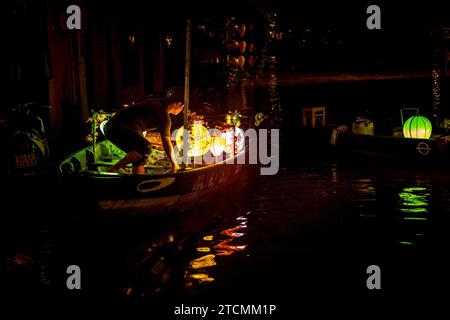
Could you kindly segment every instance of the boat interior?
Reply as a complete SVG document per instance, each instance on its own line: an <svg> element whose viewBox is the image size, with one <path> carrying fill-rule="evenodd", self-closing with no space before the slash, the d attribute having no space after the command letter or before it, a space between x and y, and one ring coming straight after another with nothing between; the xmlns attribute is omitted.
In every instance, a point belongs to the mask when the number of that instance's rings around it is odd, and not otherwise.
<svg viewBox="0 0 450 320"><path fill-rule="evenodd" d="M127 154L106 139L95 144L95 153L92 145L72 154L63 161L59 167L59 174L70 175L83 173L90 174L115 175L128 174L132 173L131 163L123 170L119 172L110 172L107 170ZM171 173L171 164L164 151L157 146L153 146L152 152L148 157L145 166L145 174L152 175L159 175ZM205 167L210 165L203 163L196 163L192 162L181 170L186 171Z"/></svg>
<svg viewBox="0 0 450 320"><path fill-rule="evenodd" d="M113 144L106 140L105 140L95 144L95 153L93 146L87 147L71 155L60 164L59 169L60 173L65 174L91 173L95 173L111 175L122 174L131 174L131 164L127 166L124 170L118 173L114 173L108 172L109 167L114 165L127 154L118 148ZM153 148L151 153L148 158L145 166L146 174L156 175L170 173L171 171L171 165L164 151Z"/></svg>

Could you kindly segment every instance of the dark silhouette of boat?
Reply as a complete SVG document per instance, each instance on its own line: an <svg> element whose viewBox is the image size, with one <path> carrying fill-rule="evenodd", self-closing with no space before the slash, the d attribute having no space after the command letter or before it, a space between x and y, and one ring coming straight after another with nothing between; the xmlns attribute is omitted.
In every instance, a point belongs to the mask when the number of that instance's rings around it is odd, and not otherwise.
<svg viewBox="0 0 450 320"><path fill-rule="evenodd" d="M332 134L330 142L340 156L349 156L367 160L394 162L406 165L428 164L433 165L444 165L448 166L450 163L450 136L442 135L435 135L429 139L413 138L408 138L395 136L356 134L335 129Z"/></svg>
<svg viewBox="0 0 450 320"><path fill-rule="evenodd" d="M63 184L69 184L83 196L89 197L94 200L98 209L102 211L118 211L130 214L137 214L141 213L150 215L185 210L220 193L225 188L233 183L243 171L245 152L241 152L222 161L208 165L202 164L191 165L187 168L174 173L170 171L170 166L168 162L160 161L146 165L146 174L120 174L107 172L107 168L115 163L118 159L118 149L106 140L96 145L95 155L92 151L92 146L83 149L67 157L60 165L60 176Z"/></svg>

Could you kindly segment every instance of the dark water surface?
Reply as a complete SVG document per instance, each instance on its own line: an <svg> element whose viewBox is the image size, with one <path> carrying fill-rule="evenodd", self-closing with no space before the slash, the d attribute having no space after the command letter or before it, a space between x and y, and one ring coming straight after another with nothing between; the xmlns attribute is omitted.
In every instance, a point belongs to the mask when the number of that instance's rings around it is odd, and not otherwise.
<svg viewBox="0 0 450 320"><path fill-rule="evenodd" d="M176 306L182 303L190 306L224 304L276 304L280 312L293 313L300 304L307 309L313 305L350 301L381 304L410 301L416 303L433 296L442 297L448 282L450 232L450 173L430 170L415 170L396 168L378 168L355 163L337 164L332 163L310 164L300 160L298 164L283 162L278 176L261 176L250 173L241 179L239 189L214 207L201 205L190 212L160 219L93 217L86 213L77 215L69 208L61 208L61 217L36 218L22 212L22 217L30 220L14 221L14 229L4 232L2 275L17 298L47 296L49 300L63 298L64 302L118 304L127 307L146 306L149 314L158 314L157 319L172 316ZM77 292L69 292L65 287L65 267L74 263L81 267L83 289ZM366 288L367 268L370 264L381 267L381 291L371 291ZM22 253L22 263L12 260Z"/></svg>
<svg viewBox="0 0 450 320"><path fill-rule="evenodd" d="M212 202L200 204L188 212L155 219L140 217L97 216L88 200L79 197L73 190L66 190L50 181L25 182L5 187L2 192L3 198L0 253L0 276L2 295L13 298L24 308L30 300L49 304L48 311L61 301L70 306L93 304L109 311L120 305L130 312L143 308L144 317L150 319L200 319L200 316L175 315L175 308L180 305L213 307L219 304L239 304L276 305L277 311L273 316L251 315L247 319L301 319L306 311L313 311L319 319L322 314L345 315L362 306L368 311L387 312L393 308L400 312L439 306L448 298L450 237L450 170L446 168L421 168L400 165L382 166L352 160L336 161L325 152L305 148L295 134L298 112L292 107L286 111L290 120L282 133L280 170L276 176L260 176L258 168L250 167L237 183ZM82 273L82 290L70 291L66 289L66 267L73 264L80 266ZM381 269L381 290L368 290L366 268L375 264ZM284 106L311 104L310 97L301 98L294 95L297 100L291 98ZM367 95L350 102L349 108L353 108ZM207 319L222 318L209 312ZM234 315L229 319L242 319L244 315ZM427 95L421 90L417 95L422 98ZM406 85L401 92L406 95Z"/></svg>
<svg viewBox="0 0 450 320"><path fill-rule="evenodd" d="M421 301L439 293L449 282L446 275L449 265L446 255L450 241L448 229L450 221L449 173L431 172L412 172L399 169L373 168L361 166L349 167L331 164L309 166L303 165L283 168L277 177L260 177L253 191L240 200L248 205L230 213L228 222L211 234L218 242L228 238L222 234L224 230L245 225L239 232L243 233L227 244L246 245L245 249L239 250L228 256L216 256L216 265L204 269L215 280L192 289L198 299L223 301L224 298L238 302L253 301L263 303L278 302L287 310L293 311L299 304L322 303L351 300L379 303L375 298L389 302L393 298L399 301ZM366 270L369 265L379 265L382 273L382 289L378 292L369 291L366 286L367 275ZM207 241L199 241L198 246L209 246Z"/></svg>

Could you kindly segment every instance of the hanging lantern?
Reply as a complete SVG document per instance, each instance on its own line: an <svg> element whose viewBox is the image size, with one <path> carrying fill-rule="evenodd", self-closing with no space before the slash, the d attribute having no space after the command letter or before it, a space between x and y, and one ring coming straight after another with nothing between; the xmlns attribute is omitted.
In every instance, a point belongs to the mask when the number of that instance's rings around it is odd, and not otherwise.
<svg viewBox="0 0 450 320"><path fill-rule="evenodd" d="M241 24L240 28L239 26L239 36L242 37L244 36L246 30L246 26L244 24Z"/></svg>
<svg viewBox="0 0 450 320"><path fill-rule="evenodd" d="M226 48L229 50L233 50L238 48L239 46L239 42L235 40L232 40L226 43Z"/></svg>
<svg viewBox="0 0 450 320"><path fill-rule="evenodd" d="M251 66L253 66L254 62L254 57L253 56L249 56L248 60L248 64Z"/></svg>
<svg viewBox="0 0 450 320"><path fill-rule="evenodd" d="M239 66L239 59L237 57L233 57L229 55L227 55L226 60L229 65L234 66Z"/></svg>
<svg viewBox="0 0 450 320"><path fill-rule="evenodd" d="M167 33L164 38L164 39L166 42L167 47L170 48L172 47L173 39L173 34L169 33Z"/></svg>
<svg viewBox="0 0 450 320"><path fill-rule="evenodd" d="M432 133L432 125L430 121L426 117L422 116L413 116L406 121L403 126L403 131L404 137L408 138L423 139L429 139Z"/></svg>
<svg viewBox="0 0 450 320"><path fill-rule="evenodd" d="M238 58L238 64L240 68L244 68L243 67L245 63L245 57L242 55L241 54Z"/></svg>
<svg viewBox="0 0 450 320"><path fill-rule="evenodd" d="M250 42L248 47L248 51L251 52L253 52L254 48L254 43L252 42Z"/></svg>
<svg viewBox="0 0 450 320"><path fill-rule="evenodd" d="M246 43L245 41L241 41L239 44L239 49L241 53L244 53L246 48Z"/></svg>
<svg viewBox="0 0 450 320"><path fill-rule="evenodd" d="M203 126L201 122L197 122L190 126L190 139L188 149L188 156L192 157L201 156L205 154L209 150L211 146L211 137L207 129ZM176 140L176 145L181 151L183 147L183 128L177 129Z"/></svg>

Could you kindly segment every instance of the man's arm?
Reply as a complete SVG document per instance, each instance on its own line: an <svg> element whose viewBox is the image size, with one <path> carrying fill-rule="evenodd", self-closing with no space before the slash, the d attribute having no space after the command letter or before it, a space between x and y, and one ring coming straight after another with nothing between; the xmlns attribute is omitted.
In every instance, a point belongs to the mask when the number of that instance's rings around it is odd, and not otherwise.
<svg viewBox="0 0 450 320"><path fill-rule="evenodd" d="M172 171L175 172L179 170L179 166L176 162L175 154L173 148L173 146L171 140L171 121L170 117L168 113L165 113L162 120L160 130L162 144L165 152L171 162L172 166Z"/></svg>
<svg viewBox="0 0 450 320"><path fill-rule="evenodd" d="M177 163L176 162L175 154L173 148L173 144L172 146L171 140L169 136L161 135L162 144L167 155L172 164L172 171L175 172L179 170L179 167Z"/></svg>

